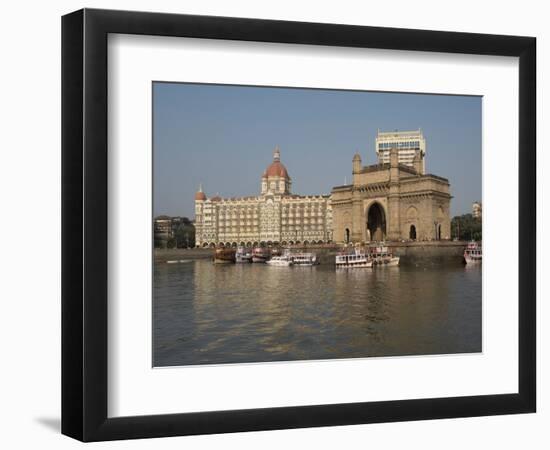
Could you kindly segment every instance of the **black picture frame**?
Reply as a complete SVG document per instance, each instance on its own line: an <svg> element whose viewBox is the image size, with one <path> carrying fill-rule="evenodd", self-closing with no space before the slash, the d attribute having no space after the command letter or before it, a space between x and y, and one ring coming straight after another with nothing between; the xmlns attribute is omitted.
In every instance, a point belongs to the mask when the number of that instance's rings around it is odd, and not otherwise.
<svg viewBox="0 0 550 450"><path fill-rule="evenodd" d="M530 37L478 34L235 18L84 9L62 17L62 433L83 441L92 441L339 425L536 412L536 38ZM519 57L519 233L522 237L519 249L519 381L518 392L493 395L288 407L107 418L108 385L107 376L107 270L108 266L107 229L107 38L109 33L218 39L402 50L509 56Z"/></svg>

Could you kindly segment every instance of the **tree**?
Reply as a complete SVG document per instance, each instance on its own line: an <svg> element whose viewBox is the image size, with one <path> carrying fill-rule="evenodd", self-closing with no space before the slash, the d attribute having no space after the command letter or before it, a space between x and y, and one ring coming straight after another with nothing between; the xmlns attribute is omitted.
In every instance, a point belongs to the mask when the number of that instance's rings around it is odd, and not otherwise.
<svg viewBox="0 0 550 450"><path fill-rule="evenodd" d="M187 218L183 218L180 225L176 230L174 234L176 242L177 248L191 248L195 246L195 228L193 224Z"/></svg>
<svg viewBox="0 0 550 450"><path fill-rule="evenodd" d="M474 218L472 214L466 214L459 216L455 216L451 221L451 233L453 238L457 238L460 240L474 240L478 241L482 240L482 223L480 219Z"/></svg>

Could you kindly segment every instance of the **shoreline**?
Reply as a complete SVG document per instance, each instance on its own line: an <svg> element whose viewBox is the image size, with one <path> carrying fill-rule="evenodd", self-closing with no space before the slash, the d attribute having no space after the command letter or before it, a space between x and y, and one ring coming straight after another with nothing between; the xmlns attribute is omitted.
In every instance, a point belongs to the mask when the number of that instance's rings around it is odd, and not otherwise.
<svg viewBox="0 0 550 450"><path fill-rule="evenodd" d="M433 264L462 263L464 249L467 245L467 241L423 241L421 242L389 242L385 243L396 255L401 257L403 263L408 264L426 263ZM213 248L192 248L190 249L154 249L154 264L164 264L189 260L193 260L208 259L213 257ZM340 245L335 245L311 246L293 246L291 250L314 251L327 258L334 255L343 247Z"/></svg>

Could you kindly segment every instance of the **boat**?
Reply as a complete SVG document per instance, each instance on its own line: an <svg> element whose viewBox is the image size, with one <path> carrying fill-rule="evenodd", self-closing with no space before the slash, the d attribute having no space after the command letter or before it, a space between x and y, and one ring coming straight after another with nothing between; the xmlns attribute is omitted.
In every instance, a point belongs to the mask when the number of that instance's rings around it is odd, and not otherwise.
<svg viewBox="0 0 550 450"><path fill-rule="evenodd" d="M336 255L336 268L370 268L373 266L373 262L368 253L359 249L355 249L351 251L343 251Z"/></svg>
<svg viewBox="0 0 550 450"><path fill-rule="evenodd" d="M481 244L474 241L471 241L467 246L464 252L464 259L466 264L477 264L482 262L482 248Z"/></svg>
<svg viewBox="0 0 550 450"><path fill-rule="evenodd" d="M289 253L288 255L291 259L294 265L301 266L311 266L321 264L315 253L300 252L298 253Z"/></svg>
<svg viewBox="0 0 550 450"><path fill-rule="evenodd" d="M248 263L252 262L252 255L251 251L241 246L240 245L237 249L235 257L236 257L236 263Z"/></svg>
<svg viewBox="0 0 550 450"><path fill-rule="evenodd" d="M268 260L270 256L270 252L268 248L260 247L255 247L252 251L252 262L255 263L264 263Z"/></svg>
<svg viewBox="0 0 550 450"><path fill-rule="evenodd" d="M275 266L290 266L294 264L292 259L290 256L286 255L282 255L280 256L275 256L270 259L266 262L268 265Z"/></svg>
<svg viewBox="0 0 550 450"><path fill-rule="evenodd" d="M369 253L371 258L373 262L373 266L399 266L400 256L394 256L387 246L383 245L378 245L376 246L369 247Z"/></svg>
<svg viewBox="0 0 550 450"><path fill-rule="evenodd" d="M235 256L236 252L235 249L227 248L216 248L214 254L214 264L226 264L235 263L236 259Z"/></svg>

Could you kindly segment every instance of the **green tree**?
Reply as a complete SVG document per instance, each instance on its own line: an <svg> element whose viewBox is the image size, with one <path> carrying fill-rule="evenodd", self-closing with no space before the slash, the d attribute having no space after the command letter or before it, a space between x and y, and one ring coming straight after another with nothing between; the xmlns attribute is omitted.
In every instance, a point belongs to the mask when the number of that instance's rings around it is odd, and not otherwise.
<svg viewBox="0 0 550 450"><path fill-rule="evenodd" d="M183 218L181 223L174 233L176 242L178 248L191 248L195 246L195 228L193 224L187 218Z"/></svg>
<svg viewBox="0 0 550 450"><path fill-rule="evenodd" d="M476 218L471 214L463 214L465 215L457 216L453 217L451 221L451 233L453 238L457 238L460 240L474 240L478 241L482 240L482 224L481 220Z"/></svg>

